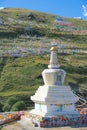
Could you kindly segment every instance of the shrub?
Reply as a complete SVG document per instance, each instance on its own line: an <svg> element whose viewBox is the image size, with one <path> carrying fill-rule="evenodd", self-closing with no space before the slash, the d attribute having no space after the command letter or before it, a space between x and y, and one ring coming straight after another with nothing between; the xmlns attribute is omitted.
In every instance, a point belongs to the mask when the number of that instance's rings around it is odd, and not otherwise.
<svg viewBox="0 0 87 130"><path fill-rule="evenodd" d="M25 102L23 101L19 101L17 102L12 106L11 111L16 111L25 110L26 108Z"/></svg>
<svg viewBox="0 0 87 130"><path fill-rule="evenodd" d="M12 97L8 98L8 99L3 107L3 111L10 111L12 106L13 106L13 103L14 105L17 101L17 98L15 97Z"/></svg>
<svg viewBox="0 0 87 130"><path fill-rule="evenodd" d="M0 101L0 112L4 111L3 110L2 111L3 105Z"/></svg>
<svg viewBox="0 0 87 130"><path fill-rule="evenodd" d="M6 103L3 107L3 111L6 112L10 111L11 107L12 106Z"/></svg>

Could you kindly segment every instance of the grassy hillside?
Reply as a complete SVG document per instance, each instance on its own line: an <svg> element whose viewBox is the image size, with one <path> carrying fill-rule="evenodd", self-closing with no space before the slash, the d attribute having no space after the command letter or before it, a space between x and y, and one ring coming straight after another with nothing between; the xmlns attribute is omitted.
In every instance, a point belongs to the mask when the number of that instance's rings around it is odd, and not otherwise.
<svg viewBox="0 0 87 130"><path fill-rule="evenodd" d="M13 58L5 58L1 60L0 66L4 66L5 67L1 69L0 90L0 95L5 96L15 95L24 94L32 95L39 86L39 85L43 85L43 81L42 79L41 72L48 66L49 62L49 57L44 55L45 56L32 56L30 55L27 57L15 59ZM67 73L65 81L65 84L67 84L71 85L72 89L74 89L77 91L79 91L81 89L86 89L87 92L87 65L86 56L84 55L79 55L75 54L73 55L60 55L58 56L60 65L61 65L61 68L65 69L65 70Z"/></svg>
<svg viewBox="0 0 87 130"><path fill-rule="evenodd" d="M62 40L64 42L68 42L75 45L76 43L80 48L80 46L84 48L84 47L87 48L87 21L86 21L79 19L63 18L63 17L50 14L38 12L30 10L20 9L7 8L0 10L0 39L9 42L8 40L10 39L13 40L17 38L18 38L18 40L22 42L24 38L25 39L26 39L26 35L28 36L28 40L32 39L32 37L36 37L34 38L38 39L38 37L46 37L46 38ZM62 26L62 31L60 27L56 27L56 29L52 29L54 28L54 23L56 19L56 17L60 18L67 21L68 22L72 23L75 28L75 30L70 30L65 29L65 26ZM22 34L23 38L21 40L21 36ZM0 44L2 44L1 42L0 40ZM78 29L79 27L80 29L80 30ZM71 27L70 25L69 28Z"/></svg>
<svg viewBox="0 0 87 130"><path fill-rule="evenodd" d="M7 9L0 10L0 98L2 102L7 100L9 97L14 96L26 101L27 103L29 100L30 96L34 94L36 90L39 86L44 84L42 78L41 72L48 66L49 62L49 50L51 45L50 45L52 41L57 43L58 47L58 49L66 51L69 53L58 53L58 57L61 68L62 68L67 72L65 80L65 85L69 85L73 88L72 89L86 97L87 95L87 41L87 21L86 21L79 19L63 18L63 17L50 14L33 11L31 10L19 9L5 8ZM62 25L63 26L58 25L56 29L54 29L54 24L56 17L60 18L60 17L64 20L73 24L73 28L78 29L76 30L68 30ZM23 55L18 58L13 56L12 53L17 53ZM44 56L43 54L38 52L42 47L44 50ZM80 50L78 51L80 52L76 52L76 49ZM64 47L63 49L61 46L62 44Z"/></svg>

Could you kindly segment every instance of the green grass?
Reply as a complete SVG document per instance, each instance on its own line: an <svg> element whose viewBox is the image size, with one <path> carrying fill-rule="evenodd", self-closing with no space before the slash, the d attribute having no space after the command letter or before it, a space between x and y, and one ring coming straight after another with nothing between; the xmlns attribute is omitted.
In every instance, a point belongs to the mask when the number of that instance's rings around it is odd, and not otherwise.
<svg viewBox="0 0 87 130"><path fill-rule="evenodd" d="M42 75L41 74L44 69L46 69L49 63L49 58L45 56L32 56L30 55L27 57L15 59L8 59L6 64L1 72L0 87L0 95L4 97L5 96L20 95L25 94L30 96L35 93L35 92L39 86L44 84L42 79ZM72 89L74 89L77 91L79 91L79 88L82 86L80 85L84 85L86 90L87 90L87 66L87 61L85 60L86 56L84 54L82 57L82 54L80 59L80 55L75 54L73 55L60 55L58 56L61 67L63 69L67 72L65 80L65 84L67 85L71 85ZM68 62L67 60L68 57Z"/></svg>
<svg viewBox="0 0 87 130"><path fill-rule="evenodd" d="M4 20L6 22L5 25L0 25L0 44L1 50L5 51L8 50L12 50L16 47L27 48L31 48L35 47L36 48L40 47L40 43L42 42L44 48L50 48L50 42L54 40L58 42L60 41L65 44L68 45L82 49L86 51L87 49L87 36L85 33L81 35L82 34L73 34L69 32L57 30L58 31L53 31L52 29L55 18L55 15L51 14L43 13L35 11L22 9L18 9L6 8L8 9L0 10L0 15ZM42 79L42 75L41 74L44 69L46 69L49 63L49 57L46 55L41 56L29 55L23 58L12 58L5 54L4 56L0 58L0 98L1 100L5 100L11 96L18 96L23 98L27 97L26 100L28 101L30 96L33 95L39 86L44 84ZM62 69L63 69L67 72L65 80L65 85L70 85L74 90L78 92L82 90L83 96L87 91L87 55L78 53L77 54L73 54L65 55L58 54L59 63L60 63ZM87 21L74 19L66 18L64 18L68 21L73 23L75 27L80 27L86 30L87 30ZM34 15L35 19L31 20L28 19L28 15L31 13ZM26 32L29 36L32 36L32 39L23 37L18 37L22 34L24 37ZM24 29L28 26L32 27L31 31L27 31ZM34 36L37 36L37 39L33 39ZM14 43L15 39L17 41ZM42 38L44 39L39 39Z"/></svg>

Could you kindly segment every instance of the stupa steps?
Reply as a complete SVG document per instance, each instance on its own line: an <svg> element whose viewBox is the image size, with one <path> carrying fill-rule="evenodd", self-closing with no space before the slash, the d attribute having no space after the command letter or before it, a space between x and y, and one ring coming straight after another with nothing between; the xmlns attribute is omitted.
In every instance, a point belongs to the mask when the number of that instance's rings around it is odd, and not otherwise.
<svg viewBox="0 0 87 130"><path fill-rule="evenodd" d="M62 96L63 97L67 97L67 98L75 96L76 98L77 96L70 92L68 93L63 92L65 93L55 91L54 93L52 92L49 93L49 92L42 94L43 97L43 95L46 96L44 95L48 96L61 97ZM35 95L39 95L41 93L37 91Z"/></svg>
<svg viewBox="0 0 87 130"><path fill-rule="evenodd" d="M78 97L69 97L69 98L62 96L58 97L58 96L55 97L54 95L53 97L51 96L46 97L36 95L32 96L32 100L35 102L42 103L40 102L47 103L45 102L52 103L54 104L56 101L56 104L65 104L74 103L78 101Z"/></svg>
<svg viewBox="0 0 87 130"><path fill-rule="evenodd" d="M66 92L70 92L68 93L72 94L72 91L67 90L63 91L65 90L49 90L46 92L53 93L59 93L66 94ZM41 93L41 90L38 89L38 91L36 91L36 94L39 90ZM44 91L42 91L42 92L43 92Z"/></svg>
<svg viewBox="0 0 87 130"><path fill-rule="evenodd" d="M71 92L71 90L70 86L58 85L51 85L53 86L49 85L51 86L44 85L42 86L38 87L43 89L48 88L51 90L52 88L52 90L54 89L57 90L55 89L62 90L70 90Z"/></svg>
<svg viewBox="0 0 87 130"><path fill-rule="evenodd" d="M53 94L47 94L48 97L53 97L62 98L60 97L65 98L73 98L74 95L69 95L57 94L56 95L52 93Z"/></svg>
<svg viewBox="0 0 87 130"><path fill-rule="evenodd" d="M54 96L59 95L66 95L71 96L75 95L71 90L71 89L67 87L66 86L64 90L61 86L61 88L57 87L46 87L40 86L40 88L38 88L38 89L35 94L35 95L43 93L42 94L42 96L44 91L46 92L43 94L48 95L56 95Z"/></svg>

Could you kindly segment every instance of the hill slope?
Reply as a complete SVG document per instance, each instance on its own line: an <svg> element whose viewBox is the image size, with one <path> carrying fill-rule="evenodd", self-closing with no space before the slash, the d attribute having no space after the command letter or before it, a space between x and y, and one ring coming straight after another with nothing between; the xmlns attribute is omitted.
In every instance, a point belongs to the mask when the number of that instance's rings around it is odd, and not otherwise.
<svg viewBox="0 0 87 130"><path fill-rule="evenodd" d="M87 96L87 59L86 61L87 53L87 21L76 19L64 18L60 16L55 16L55 15L38 12L30 10L19 9L5 8L7 9L0 10L0 62L0 94L1 100L6 100L7 98L8 97L13 96L17 96L22 97L22 101L26 97L27 102L28 101L30 96L33 95L36 90L39 86L43 84L41 73L47 66L49 62L49 50L51 41L56 41L58 46L58 53L59 62L61 66L67 73L65 81L65 84L69 84L72 88L73 89L79 93L80 92L81 92L83 96ZM40 52L40 48L44 50L44 55ZM61 18L62 22L60 23L57 18ZM70 53L64 53L63 51L70 51ZM76 49L79 49L79 53L77 53ZM60 50L62 50L63 53L60 53ZM73 50L74 48L74 52L72 52ZM82 52L84 51L85 53Z"/></svg>

